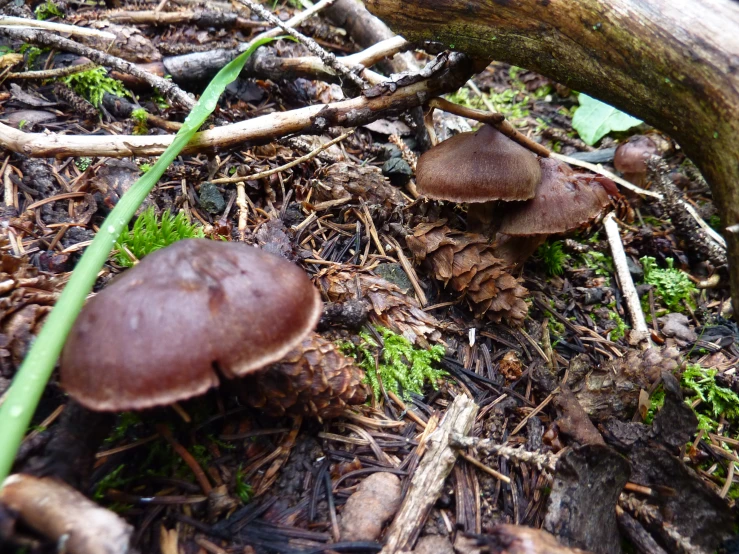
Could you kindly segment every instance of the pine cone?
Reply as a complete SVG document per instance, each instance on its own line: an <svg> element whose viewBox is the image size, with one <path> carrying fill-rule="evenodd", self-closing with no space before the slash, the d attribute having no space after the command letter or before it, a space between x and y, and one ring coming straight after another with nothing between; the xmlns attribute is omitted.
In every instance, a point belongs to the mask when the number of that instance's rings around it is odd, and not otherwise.
<svg viewBox="0 0 739 554"><path fill-rule="evenodd" d="M453 289L464 294L469 305L477 317L485 316L497 323L504 319L510 326L521 326L529 308L523 299L528 295L528 290L521 285L520 280L511 275L505 262L493 255L493 250L485 236L455 231L444 225L445 219L434 223L422 224L415 229L413 235L406 236L406 243L419 263L427 258L435 277L446 285L450 283Z"/></svg>
<svg viewBox="0 0 739 554"><path fill-rule="evenodd" d="M354 273L329 268L320 272L314 282L324 291L330 301L342 303L351 300L366 300L369 304L369 319L374 324L386 327L408 339L413 344L426 349L430 346L429 342L438 342L442 339L440 329L450 325L443 325L428 313L423 311L412 297L408 296L396 285L382 278L370 274L359 272Z"/></svg>
<svg viewBox="0 0 739 554"><path fill-rule="evenodd" d="M320 420L338 417L347 405L361 404L367 399L368 391L362 380L365 374L352 360L341 353L336 345L313 332L299 347L294 349L280 362L252 375L239 380L244 401L272 416L282 416L286 414L316 417Z"/></svg>

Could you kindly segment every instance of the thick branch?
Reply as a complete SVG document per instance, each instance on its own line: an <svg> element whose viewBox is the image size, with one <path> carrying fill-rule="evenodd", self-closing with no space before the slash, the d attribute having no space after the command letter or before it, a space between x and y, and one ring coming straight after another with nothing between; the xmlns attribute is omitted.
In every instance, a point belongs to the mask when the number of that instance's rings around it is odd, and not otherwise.
<svg viewBox="0 0 739 554"><path fill-rule="evenodd" d="M302 134L319 133L332 126L353 127L371 122L390 113L399 113L422 104L431 98L458 89L468 78L472 71L470 62L463 54L453 53L447 58L443 56L432 62L419 75L402 77L397 81L385 83L364 91L362 96L333 104L311 106L287 112L279 112L198 133L184 152L189 153L231 148L247 142L263 142L294 133ZM100 156L119 157L160 155L173 140L173 136L78 136L25 133L0 123L0 145L10 150L32 157Z"/></svg>
<svg viewBox="0 0 739 554"><path fill-rule="evenodd" d="M470 0L462 3L443 0L366 0L368 8L410 41L430 40L487 59L498 59L536 71L574 88L599 98L638 117L675 138L701 171L711 186L725 228L739 223L739 37L739 4L731 0L693 0L687 3L664 0ZM739 247L729 247L735 310L739 314Z"/></svg>

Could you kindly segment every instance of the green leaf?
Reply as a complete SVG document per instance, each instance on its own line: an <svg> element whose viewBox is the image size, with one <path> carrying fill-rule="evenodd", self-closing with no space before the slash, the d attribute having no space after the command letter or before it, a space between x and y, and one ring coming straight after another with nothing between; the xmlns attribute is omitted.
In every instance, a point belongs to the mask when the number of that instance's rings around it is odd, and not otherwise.
<svg viewBox="0 0 739 554"><path fill-rule="evenodd" d="M199 128L216 107L219 98L228 84L236 79L248 58L258 47L277 39L265 38L258 41L218 72L203 93L172 142L149 171L136 181L124 195L102 224L92 243L88 246L73 272L70 279L23 362L6 394L6 398L0 410L0 484L11 470L16 453L73 324L96 280L98 273L107 259L117 239L148 194L168 167L195 135Z"/></svg>
<svg viewBox="0 0 739 554"><path fill-rule="evenodd" d="M625 131L641 123L639 119L635 118L581 92L579 98L580 107L575 112L572 122L572 126L578 133L583 141L592 146L611 131Z"/></svg>

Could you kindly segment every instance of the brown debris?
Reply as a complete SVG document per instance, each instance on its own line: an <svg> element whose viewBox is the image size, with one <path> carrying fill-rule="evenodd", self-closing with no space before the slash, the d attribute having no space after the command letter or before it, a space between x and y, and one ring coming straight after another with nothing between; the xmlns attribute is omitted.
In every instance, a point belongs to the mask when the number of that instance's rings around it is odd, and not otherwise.
<svg viewBox="0 0 739 554"><path fill-rule="evenodd" d="M570 437L581 445L596 444L604 445L605 443L601 435L590 420L575 396L569 390L565 390L554 397L554 404L559 413L556 423L559 430L564 434Z"/></svg>
<svg viewBox="0 0 739 554"><path fill-rule="evenodd" d="M477 317L485 315L498 324L502 319L512 326L521 326L529 309L524 299L528 294L528 290L521 285L521 280L514 277L508 272L508 267L498 258L493 255L491 247L485 236L455 231L444 225L445 219L433 223L423 224L416 228L413 234L406 237L406 242L418 262L428 260L435 278L447 284L451 282L451 286L456 291L465 294L465 298Z"/></svg>
<svg viewBox="0 0 739 554"><path fill-rule="evenodd" d="M39 331L46 315L55 302L62 284L60 279L39 271L25 259L4 254L0 259L0 375L11 377L22 360L29 345Z"/></svg>
<svg viewBox="0 0 739 554"><path fill-rule="evenodd" d="M89 36L79 37L81 42L88 46L134 63L151 62L161 60L161 55L151 41L137 28L119 25L104 21L94 21L89 23L88 27L115 34L117 39L113 41L95 36Z"/></svg>
<svg viewBox="0 0 739 554"><path fill-rule="evenodd" d="M339 522L341 541L375 541L380 537L383 526L395 513L400 505L401 495L401 485L400 480L396 475L386 472L378 472L371 475L361 482L356 492L351 495L346 503Z"/></svg>
<svg viewBox="0 0 739 554"><path fill-rule="evenodd" d="M640 390L649 390L651 386L660 376L663 371L671 372L678 368L681 362L680 354L674 347L651 348L643 352L631 350L623 357L604 364L602 368L592 368L579 357L571 361L569 385L586 413L592 418L602 422L612 416L621 419L630 419L637 408Z"/></svg>
<svg viewBox="0 0 739 554"><path fill-rule="evenodd" d="M562 546L553 535L543 530L514 525L502 524L495 527L489 534L483 535L460 536L455 543L455 550L461 554L475 553L486 554L587 554L587 552L579 549Z"/></svg>
<svg viewBox="0 0 739 554"><path fill-rule="evenodd" d="M46 537L56 542L64 539L64 551L76 554L124 554L129 551L129 542L134 528L114 513L99 506L71 487L59 481L49 478L36 478L28 475L16 474L6 479L0 492L0 502L10 509L18 513L23 522Z"/></svg>
<svg viewBox="0 0 739 554"><path fill-rule="evenodd" d="M367 273L343 271L334 269L326 269L316 277L315 282L328 298L329 302L345 302L349 300L364 299L370 303L369 319L374 324L386 327L408 339L411 343L427 348L430 342L440 342L442 324L428 313L422 310L414 299L404 294L398 286L383 279Z"/></svg>
<svg viewBox="0 0 739 554"><path fill-rule="evenodd" d="M378 206L380 214L373 214L381 221L385 220L394 212L406 204L404 197L397 188L393 187L382 174L379 168L372 166L361 166L345 162L339 162L330 166L315 176L317 177L312 183L314 187L314 195L311 200L315 203L323 201L351 198L353 202L364 201L371 206Z"/></svg>
<svg viewBox="0 0 739 554"><path fill-rule="evenodd" d="M66 85L58 82L54 86L54 93L56 97L70 105L75 112L85 119L93 119L98 117L99 113L97 108Z"/></svg>
<svg viewBox="0 0 739 554"><path fill-rule="evenodd" d="M340 416L347 405L361 404L367 399L368 391L362 380L365 374L351 359L343 355L335 344L314 333L304 340L300 346L294 349L281 361L258 373L242 379L239 384L243 399L250 405L272 416L299 415L328 419Z"/></svg>

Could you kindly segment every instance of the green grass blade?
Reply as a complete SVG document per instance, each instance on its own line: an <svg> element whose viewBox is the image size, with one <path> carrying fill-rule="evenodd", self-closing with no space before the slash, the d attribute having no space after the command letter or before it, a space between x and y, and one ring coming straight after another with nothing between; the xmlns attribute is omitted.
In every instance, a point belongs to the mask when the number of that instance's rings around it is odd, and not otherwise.
<svg viewBox="0 0 739 554"><path fill-rule="evenodd" d="M141 177L121 199L105 220L93 241L87 248L73 272L69 281L13 380L0 411L0 484L10 472L16 453L73 324L95 282L98 273L107 259L118 237L138 208L174 159L191 140L199 128L216 107L219 98L227 86L237 78L247 59L258 47L277 39L265 38L258 41L219 71L203 93L172 142L151 169Z"/></svg>

